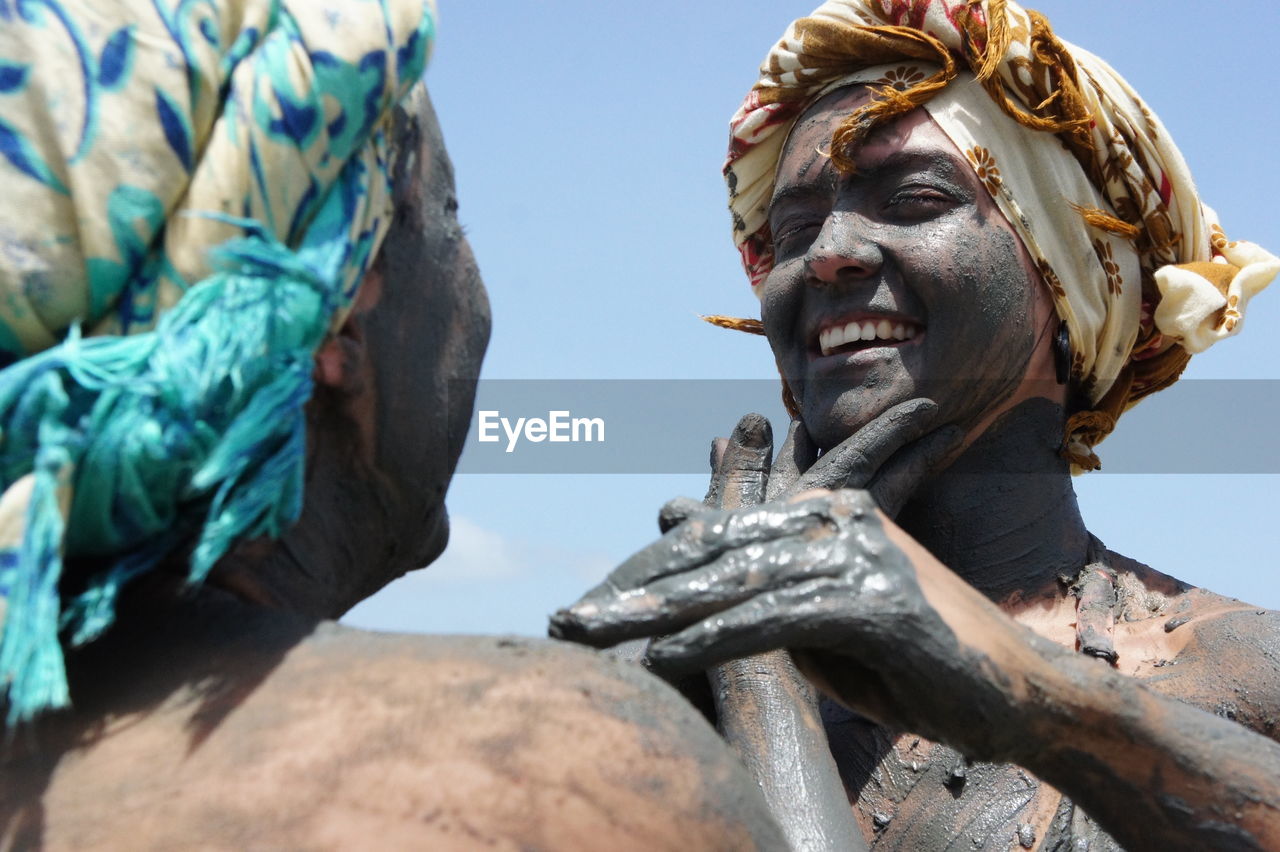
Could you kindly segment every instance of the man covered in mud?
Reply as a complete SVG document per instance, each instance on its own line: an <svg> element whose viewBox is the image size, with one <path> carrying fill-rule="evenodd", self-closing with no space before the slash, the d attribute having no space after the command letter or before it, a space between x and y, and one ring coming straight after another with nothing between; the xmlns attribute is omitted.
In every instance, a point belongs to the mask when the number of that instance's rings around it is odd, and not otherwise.
<svg viewBox="0 0 1280 852"><path fill-rule="evenodd" d="M667 511L668 524L689 517L553 621L553 633L600 645L650 635L649 664L671 676L783 647L823 694L822 721L858 840L878 849L1277 849L1280 834L1280 615L1190 587L1107 548L1087 531L1071 486L1071 470L1098 467L1094 448L1128 407L1175 381L1191 355L1239 330L1248 300L1276 274L1280 261L1255 245L1229 240L1197 195L1184 162L1159 121L1120 77L1100 60L1055 38L1044 18L1008 2L832 0L792 26L762 64L760 79L733 120L727 175L736 241L761 304L761 321L722 321L768 335L795 421L771 473L769 435L758 418L745 418L722 451L711 496L722 509ZM791 802L803 801L811 786L795 784Z"/></svg>
<svg viewBox="0 0 1280 852"><path fill-rule="evenodd" d="M665 683L588 651L554 643L364 633L327 622L394 577L435 559L448 537L443 498L465 435L490 321L486 295L457 219L451 167L421 78L435 19L425 0L101 4L64 0L0 13L0 346L6 357L0 377L0 585L4 632L0 647L0 848L365 848L712 849L775 848L781 842L758 790L713 730Z"/></svg>

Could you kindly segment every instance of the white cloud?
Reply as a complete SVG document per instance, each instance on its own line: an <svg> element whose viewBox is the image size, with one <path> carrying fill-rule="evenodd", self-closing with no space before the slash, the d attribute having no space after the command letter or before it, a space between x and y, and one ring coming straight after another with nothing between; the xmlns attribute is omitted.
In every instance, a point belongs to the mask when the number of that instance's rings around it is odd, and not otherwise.
<svg viewBox="0 0 1280 852"><path fill-rule="evenodd" d="M421 571L409 575L428 573L436 582L468 582L512 577L528 572L530 564L525 555L526 550L497 532L484 528L465 517L450 517L450 542L440 558Z"/></svg>
<svg viewBox="0 0 1280 852"><path fill-rule="evenodd" d="M454 584L530 576L552 571L578 578L589 585L599 582L616 566L616 560L603 553L581 551L569 546L513 537L485 528L466 517L451 517L450 541L444 554L436 562L414 574L426 574L434 582Z"/></svg>
<svg viewBox="0 0 1280 852"><path fill-rule="evenodd" d="M547 613L571 602L606 576L618 560L600 552L573 548L573 541L538 541L519 536L506 536L459 515L451 518L451 538L445 553L432 565L405 575L353 608L341 620L349 626L402 632L495 633L517 633L535 636L545 635Z"/></svg>
<svg viewBox="0 0 1280 852"><path fill-rule="evenodd" d="M575 554L569 565L573 575L592 585L601 582L616 566L616 561L603 554Z"/></svg>

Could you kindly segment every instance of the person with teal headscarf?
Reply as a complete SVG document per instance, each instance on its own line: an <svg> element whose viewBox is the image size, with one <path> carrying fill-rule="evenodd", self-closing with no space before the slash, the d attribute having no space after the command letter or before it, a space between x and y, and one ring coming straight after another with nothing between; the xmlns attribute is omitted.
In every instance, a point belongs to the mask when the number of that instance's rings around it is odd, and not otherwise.
<svg viewBox="0 0 1280 852"><path fill-rule="evenodd" d="M0 682L7 686L10 723L68 702L57 637L60 627L82 644L108 626L122 584L154 567L180 537L194 537L189 578L198 583L239 536L278 535L301 511L303 403L310 393L311 356L326 334L341 323L392 217L385 117L422 75L434 19L425 3L351 4L341 16L322 4L133 4L130 24L105 27L82 3L19 1L3 5L6 41L0 73L0 173L10 193L0 213L0 355L11 364L0 374L1 582L7 604L0 650ZM63 560L99 556L106 564L64 610L58 600ZM36 103L59 103L58 121Z"/></svg>
<svg viewBox="0 0 1280 852"><path fill-rule="evenodd" d="M88 848L482 844L575 848L598 846L772 848L780 839L756 788L699 714L654 678L583 650L549 642L368 634L328 622L396 576L434 560L448 540L443 498L463 442L489 326L487 298L456 217L452 174L422 77L436 22L428 0L0 0L0 578L0 676L5 744L0 749L0 845Z"/></svg>

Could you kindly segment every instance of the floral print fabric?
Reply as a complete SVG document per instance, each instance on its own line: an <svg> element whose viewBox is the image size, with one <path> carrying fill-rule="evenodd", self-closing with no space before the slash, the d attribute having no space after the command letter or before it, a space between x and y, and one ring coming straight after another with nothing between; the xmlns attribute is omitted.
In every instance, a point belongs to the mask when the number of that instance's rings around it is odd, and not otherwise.
<svg viewBox="0 0 1280 852"><path fill-rule="evenodd" d="M343 272L346 291L361 277L371 241L386 227L385 144L374 125L421 75L433 24L423 1L387 3L382 0L315 0L311 2L151 0L0 0L0 184L6 188L0 216L0 357L8 363L56 344L74 322L88 333L133 333L153 327L157 316L210 271L209 249L241 233L240 225L217 216L257 221L283 243L295 246L349 159L363 163L358 217L352 217L350 243L357 248Z"/></svg>

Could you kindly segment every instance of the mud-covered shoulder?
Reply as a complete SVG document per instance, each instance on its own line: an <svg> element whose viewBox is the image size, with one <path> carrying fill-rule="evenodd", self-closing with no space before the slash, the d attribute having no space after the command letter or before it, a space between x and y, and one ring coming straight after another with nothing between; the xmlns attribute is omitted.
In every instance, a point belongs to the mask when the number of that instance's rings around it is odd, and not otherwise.
<svg viewBox="0 0 1280 852"><path fill-rule="evenodd" d="M325 624L297 649L280 674L332 694L332 700L346 705L339 785L347 790L340 807L359 807L394 777L392 796L413 798L438 837L461 835L526 848L780 848L781 840L756 785L703 717L668 685L635 666L568 643L513 637L421 636L378 634Z"/></svg>
<svg viewBox="0 0 1280 852"><path fill-rule="evenodd" d="M1215 612L1194 620L1183 628L1190 631L1186 644L1174 660L1176 665L1195 672L1196 676L1187 684L1186 700L1218 715L1235 721L1274 740L1280 741L1280 612L1252 607Z"/></svg>
<svg viewBox="0 0 1280 852"><path fill-rule="evenodd" d="M1187 584L1131 559L1115 556L1112 563L1117 572L1117 601L1121 626L1148 634L1151 653L1145 678L1152 687L1220 716L1235 721L1270 738L1280 740L1280 612L1269 610Z"/></svg>
<svg viewBox="0 0 1280 852"><path fill-rule="evenodd" d="M238 608L237 631L204 630L184 639L153 624L145 647L124 636L78 660L78 670L107 669L94 689L81 690L77 712L47 720L26 757L0 765L0 850L15 836L48 848L140 848L187 848L196 837L203 847L359 848L656 849L783 849L760 792L714 730L674 690L639 669L576 646L531 639L380 634L329 624L294 624L269 612ZM135 654L111 671L113 658Z"/></svg>

